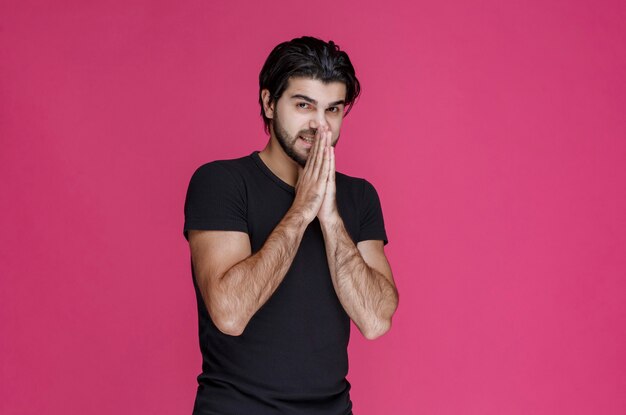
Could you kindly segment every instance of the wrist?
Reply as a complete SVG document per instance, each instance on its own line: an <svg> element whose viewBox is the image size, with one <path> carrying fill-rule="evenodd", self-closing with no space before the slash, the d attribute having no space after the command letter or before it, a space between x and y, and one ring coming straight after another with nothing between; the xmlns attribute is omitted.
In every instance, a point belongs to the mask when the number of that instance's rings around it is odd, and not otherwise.
<svg viewBox="0 0 626 415"><path fill-rule="evenodd" d="M309 224L316 216L308 213L306 209L297 207L293 205L287 212L284 218L293 223L299 228L305 229Z"/></svg>
<svg viewBox="0 0 626 415"><path fill-rule="evenodd" d="M337 210L335 208L329 215L325 216L318 217L323 231L336 228L343 225L342 219Z"/></svg>

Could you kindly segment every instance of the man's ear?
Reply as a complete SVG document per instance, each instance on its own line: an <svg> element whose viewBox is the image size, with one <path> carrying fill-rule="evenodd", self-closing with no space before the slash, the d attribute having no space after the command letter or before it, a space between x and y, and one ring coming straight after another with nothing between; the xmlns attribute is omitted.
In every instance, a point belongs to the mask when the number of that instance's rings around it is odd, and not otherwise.
<svg viewBox="0 0 626 415"><path fill-rule="evenodd" d="M269 90L265 89L264 88L261 92L261 96L263 104L263 107L265 115L268 119L273 119L275 105L275 101L271 102L271 104L270 105L270 100L271 96Z"/></svg>

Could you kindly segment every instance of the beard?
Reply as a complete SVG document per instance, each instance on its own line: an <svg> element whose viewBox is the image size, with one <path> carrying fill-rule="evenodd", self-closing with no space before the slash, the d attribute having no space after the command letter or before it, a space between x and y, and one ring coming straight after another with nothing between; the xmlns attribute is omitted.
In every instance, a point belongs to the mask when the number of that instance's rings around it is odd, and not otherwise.
<svg viewBox="0 0 626 415"><path fill-rule="evenodd" d="M279 144L285 153L300 166L304 168L306 164L310 151L304 156L295 151L295 145L300 135L305 136L315 136L317 131L316 129L304 130L299 131L293 138L282 126L277 108L274 113L274 117L271 121L272 128ZM336 146L336 141L331 145ZM338 142L339 137L337 137Z"/></svg>
<svg viewBox="0 0 626 415"><path fill-rule="evenodd" d="M272 120L272 127L277 140L285 153L293 160L302 167L305 167L308 156L303 156L297 153L294 147L297 140L299 134L292 138L287 131L282 126L279 120L277 111L275 111L274 117ZM305 133L303 131L302 134L310 135L314 135L315 131L311 132L309 131Z"/></svg>

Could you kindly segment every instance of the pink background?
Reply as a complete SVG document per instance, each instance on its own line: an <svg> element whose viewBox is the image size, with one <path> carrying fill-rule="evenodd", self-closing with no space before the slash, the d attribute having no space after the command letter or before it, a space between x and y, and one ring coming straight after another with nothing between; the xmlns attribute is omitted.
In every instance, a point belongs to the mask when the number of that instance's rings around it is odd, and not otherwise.
<svg viewBox="0 0 626 415"><path fill-rule="evenodd" d="M188 247L182 235L184 195L193 170L207 161L246 155L266 144L257 102L258 72L274 44L306 33L335 41L350 54L364 88L362 97L346 120L337 153L339 171L369 179L380 191L390 242L387 249L401 297L392 332L371 343L354 331L350 347L355 414L625 414L626 402L626 3L622 1L393 1L375 2L91 1L4 1L0 7L0 173L2 181L0 227L0 414L190 414L200 362Z"/></svg>

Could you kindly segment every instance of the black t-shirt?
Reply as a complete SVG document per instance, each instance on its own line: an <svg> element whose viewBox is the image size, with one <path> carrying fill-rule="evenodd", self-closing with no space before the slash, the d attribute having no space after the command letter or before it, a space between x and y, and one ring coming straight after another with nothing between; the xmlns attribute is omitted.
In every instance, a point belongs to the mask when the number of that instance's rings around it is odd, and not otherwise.
<svg viewBox="0 0 626 415"><path fill-rule="evenodd" d="M240 336L231 336L221 333L212 322L198 288L192 265L192 273L198 308L200 346L203 362L193 414L239 415L244 414L310 414L341 415L350 414L352 406L349 395L347 347L350 333L350 321L335 293L327 261L323 236L319 222L316 218L306 229L296 255L284 279L274 293L252 318ZM246 232L249 236L253 253L258 251L294 202L295 189L274 175L259 157L258 152L253 152L250 156L207 163L197 169L190 180L185 203L184 237L188 230L225 230ZM353 241L382 240L387 243L381 207L375 189L367 181L336 173L338 210Z"/></svg>

